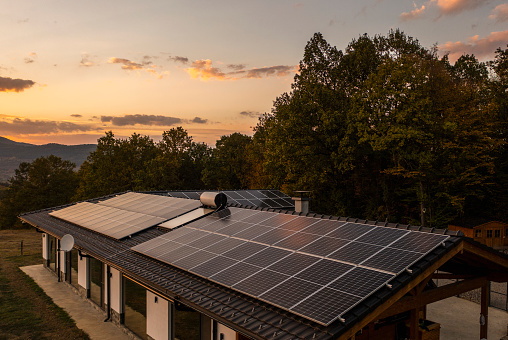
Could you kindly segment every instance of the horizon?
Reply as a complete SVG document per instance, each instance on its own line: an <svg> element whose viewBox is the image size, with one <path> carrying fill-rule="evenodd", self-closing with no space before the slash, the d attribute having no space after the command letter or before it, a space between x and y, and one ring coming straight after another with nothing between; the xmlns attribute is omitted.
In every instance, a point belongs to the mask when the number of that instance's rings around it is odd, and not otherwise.
<svg viewBox="0 0 508 340"><path fill-rule="evenodd" d="M502 1L432 0L414 2L371 0L344 4L329 0L317 2L306 1L239 3L230 1L171 3L156 0L141 4L131 1L121 2L122 6L96 1L84 3L59 3L54 0L44 4L34 1L9 3L4 9L0 26L4 34L3 53L0 57L0 135L15 141L38 145L52 143L69 145L93 144L109 130L118 138L127 138L135 132L159 141L164 131L181 125L195 141L213 145L222 136L237 132L251 135L260 115L271 111L273 101L285 92L289 92L306 44L315 32L321 32L328 43L343 51L353 39L365 33L371 36L388 34L389 30L398 28L406 34L417 39L426 48L437 46L440 56L448 53L452 63L463 53L473 54L481 61L492 60L497 47L505 48L508 41L508 4Z"/></svg>

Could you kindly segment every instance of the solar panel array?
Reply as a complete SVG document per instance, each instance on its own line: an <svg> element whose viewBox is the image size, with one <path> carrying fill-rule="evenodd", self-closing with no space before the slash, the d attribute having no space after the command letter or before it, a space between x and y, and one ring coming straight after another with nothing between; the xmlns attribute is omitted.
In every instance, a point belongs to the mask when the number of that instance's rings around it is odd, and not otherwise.
<svg viewBox="0 0 508 340"><path fill-rule="evenodd" d="M272 208L276 209L289 208L294 208L294 203L289 196L278 190L225 190L227 191L220 191L228 197L228 203L239 204L248 206L252 206L264 208ZM199 200L200 195L205 191L171 191L167 193L173 197L187 198Z"/></svg>
<svg viewBox="0 0 508 340"><path fill-rule="evenodd" d="M196 221L132 248L138 252L188 271L327 326L383 286L400 273L445 241L448 236L367 225L238 208L232 207L204 217Z"/></svg>
<svg viewBox="0 0 508 340"><path fill-rule="evenodd" d="M52 216L108 236L117 239L123 238L173 218L201 206L199 201L168 197L135 193L130 192L95 204L87 202L82 202L63 209L49 213Z"/></svg>

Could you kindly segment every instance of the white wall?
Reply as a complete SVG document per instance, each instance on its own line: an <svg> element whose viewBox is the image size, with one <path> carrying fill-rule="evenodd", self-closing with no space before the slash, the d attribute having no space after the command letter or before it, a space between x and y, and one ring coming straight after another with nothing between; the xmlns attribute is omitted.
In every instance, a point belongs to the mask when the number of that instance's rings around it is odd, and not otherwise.
<svg viewBox="0 0 508 340"><path fill-rule="evenodd" d="M224 335L223 340L236 340L236 332L233 330L217 322L217 336L216 338L217 340L221 340L220 334L222 333ZM212 334L212 338L213 340L213 336Z"/></svg>
<svg viewBox="0 0 508 340"><path fill-rule="evenodd" d="M49 235L45 233L43 233L42 236L42 255L43 259L47 260L50 258L49 255Z"/></svg>
<svg viewBox="0 0 508 340"><path fill-rule="evenodd" d="M61 250L57 253L59 253L60 263L59 261L60 266L60 270L64 275L66 272L66 264L65 260L66 252Z"/></svg>
<svg viewBox="0 0 508 340"><path fill-rule="evenodd" d="M171 305L168 301L157 295L147 290L147 335L157 340L162 339L170 339L170 335ZM157 296L157 302L154 301Z"/></svg>
<svg viewBox="0 0 508 340"><path fill-rule="evenodd" d="M88 276L89 274L89 258L85 257L80 258L78 254L78 284L82 287L86 289L90 289L89 284Z"/></svg>
<svg viewBox="0 0 508 340"><path fill-rule="evenodd" d="M110 282L111 288L110 286L111 299L110 303L112 309L118 313L123 313L123 306L122 299L123 295L122 290L122 273L115 269L110 267L110 271L111 275ZM107 277L107 266L105 263L104 268L105 295L105 301L107 304L108 295L108 291L107 286L108 282Z"/></svg>

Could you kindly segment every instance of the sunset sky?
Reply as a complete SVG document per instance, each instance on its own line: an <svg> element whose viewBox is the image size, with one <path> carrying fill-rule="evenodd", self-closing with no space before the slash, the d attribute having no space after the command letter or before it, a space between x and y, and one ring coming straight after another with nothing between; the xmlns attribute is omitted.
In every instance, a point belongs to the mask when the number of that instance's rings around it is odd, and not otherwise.
<svg viewBox="0 0 508 340"><path fill-rule="evenodd" d="M132 0L112 1L27 0L23 1L3 0L0 15L0 135L17 141L39 144L52 142L66 144L94 143L108 130L112 130L116 137L127 137L136 132L159 140L163 131L182 125L195 140L213 145L220 136L238 132L251 134L260 114L269 112L276 97L289 90L298 64L302 58L305 45L315 32L321 32L329 43L343 50L351 40L362 34L385 34L392 28L399 28L407 34L419 39L423 46L430 47L437 43L441 55L448 52L452 61L464 53L473 53L481 60L492 60L496 47L506 48L508 41L508 5L507 1L455 0L403 1L399 0L324 0L304 1L276 0L236 1L222 0L208 1Z"/></svg>

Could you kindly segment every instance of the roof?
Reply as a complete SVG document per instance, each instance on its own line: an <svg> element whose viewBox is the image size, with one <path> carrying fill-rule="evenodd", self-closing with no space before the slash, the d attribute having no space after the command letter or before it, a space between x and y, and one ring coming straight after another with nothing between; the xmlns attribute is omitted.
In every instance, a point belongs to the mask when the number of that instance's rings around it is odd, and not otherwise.
<svg viewBox="0 0 508 340"><path fill-rule="evenodd" d="M191 273L133 251L131 248L169 232L162 228L149 228L124 239L114 239L53 217L48 214L62 207L31 212L21 215L21 219L37 228L54 236L60 238L67 234L73 235L77 248L119 270L128 277L143 284L155 292L171 300L185 304L217 320L242 333L255 338L292 339L326 339L337 338L361 320L374 309L382 304L399 291L442 257L456 249L463 239L461 233L440 229L434 229L372 221L312 214L304 215L318 218L352 222L409 230L416 230L424 232L450 235L443 245L434 249L417 262L411 266L411 272L405 271L399 274L390 282L391 288L384 286L343 315L343 321L337 320L326 326L309 320L273 305L254 298ZM278 210L232 204L228 206L244 209L253 209L284 214L303 215L294 211ZM94 203L97 199L87 201ZM112 196L99 198L104 199Z"/></svg>
<svg viewBox="0 0 508 340"><path fill-rule="evenodd" d="M485 218L477 217L470 218L466 218L462 217L464 218L459 218L454 220L449 223L449 226L457 226L469 229L473 229L474 228L490 222L497 222L503 224L508 225L508 223L506 222L501 221L497 221Z"/></svg>

